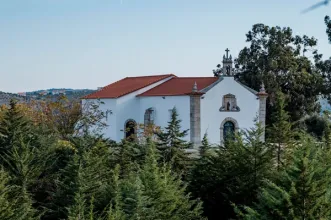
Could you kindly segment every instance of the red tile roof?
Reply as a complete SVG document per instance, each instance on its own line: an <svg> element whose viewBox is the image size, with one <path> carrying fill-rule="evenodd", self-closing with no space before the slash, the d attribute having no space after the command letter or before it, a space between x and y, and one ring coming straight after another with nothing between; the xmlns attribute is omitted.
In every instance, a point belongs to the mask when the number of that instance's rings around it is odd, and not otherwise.
<svg viewBox="0 0 331 220"><path fill-rule="evenodd" d="M171 74L168 74L164 75L155 75L149 76L131 77L127 77L104 87L100 90L86 96L82 98L84 99L88 99L109 98L117 98L138 90L157 82L172 76L177 77L175 75Z"/></svg>
<svg viewBox="0 0 331 220"><path fill-rule="evenodd" d="M185 95L192 92L192 89L195 82L197 83L197 87L198 91L203 89L207 87L218 80L218 77L177 77L169 80L137 96L172 96Z"/></svg>

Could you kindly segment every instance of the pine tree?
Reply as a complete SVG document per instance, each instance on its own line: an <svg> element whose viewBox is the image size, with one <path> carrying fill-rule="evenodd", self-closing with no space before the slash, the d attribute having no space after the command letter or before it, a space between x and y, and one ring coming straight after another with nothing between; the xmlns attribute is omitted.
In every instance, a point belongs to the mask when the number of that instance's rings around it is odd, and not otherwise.
<svg viewBox="0 0 331 220"><path fill-rule="evenodd" d="M147 197L148 199L150 209L149 216L146 216L145 219L160 219L164 220L168 219L175 220L202 219L201 214L201 203L191 198L190 194L186 194L186 185L182 181L182 180L172 173L168 166L165 165L160 168L157 163L154 144L150 142L145 163L139 176L144 187L143 196Z"/></svg>
<svg viewBox="0 0 331 220"><path fill-rule="evenodd" d="M86 201L90 201L92 197L98 198L102 198L104 193L105 188L108 184L108 179L110 176L110 169L106 163L107 155L101 156L93 151L94 146L84 142L84 138L74 144L82 145L80 146L75 146L77 151L64 169L59 172L58 179L56 183L57 188L53 196L53 200L49 207L54 210L55 216L53 217L59 219L68 217L68 208L73 213L80 213L76 210L86 204ZM96 211L103 210L102 204L96 204ZM87 144L89 146L82 146ZM87 212L87 209L83 209ZM72 211L73 209L77 211Z"/></svg>
<svg viewBox="0 0 331 220"><path fill-rule="evenodd" d="M9 183L9 178L7 173L1 168L0 171L0 219L4 220L8 220L15 219L15 203L17 202L10 200L10 194L12 190L8 183Z"/></svg>
<svg viewBox="0 0 331 220"><path fill-rule="evenodd" d="M33 208L31 198L29 197L27 192L21 190L16 188L16 186L11 183L11 179L9 175L5 172L3 168L0 168L0 220L34 220L39 219L39 216Z"/></svg>
<svg viewBox="0 0 331 220"><path fill-rule="evenodd" d="M68 209L68 220L83 220L88 219L87 217L88 215L86 205L86 199L85 199L83 194L82 193L82 189L79 188L77 192L75 193L73 205L69 208Z"/></svg>
<svg viewBox="0 0 331 220"><path fill-rule="evenodd" d="M112 176L111 187L112 187L111 191L113 195L111 200L109 204L109 207L106 214L106 219L109 220L125 220L125 216L121 208L122 204L121 193L121 187L120 189L121 182L119 178L120 178L120 167L121 166L117 165L116 166L113 170Z"/></svg>
<svg viewBox="0 0 331 220"><path fill-rule="evenodd" d="M19 212L23 219L34 219L40 216L35 208L34 209L35 202L33 199L33 188L38 179L41 175L44 169L44 161L47 160L47 157L42 157L39 149L35 147L29 145L29 143L25 144L21 139L21 142L12 147L9 152L2 157L7 171L11 177L10 184L16 189L13 193L18 200L18 204L21 208Z"/></svg>
<svg viewBox="0 0 331 220"><path fill-rule="evenodd" d="M159 141L158 145L158 149L161 153L161 157L163 162L170 163L172 164L172 169L176 172L187 172L189 164L189 160L188 156L185 151L185 150L191 145L182 139L188 134L188 130L181 131L181 124L180 126L181 120L177 118L179 116L175 107L171 111L171 118L168 124L165 128L165 130L158 133L156 133Z"/></svg>
<svg viewBox="0 0 331 220"><path fill-rule="evenodd" d="M275 182L268 181L261 191L256 205L251 207L245 207L245 211L240 215L245 219L331 219L331 206L329 192L331 168L330 163L330 150L321 148L313 139L307 138L302 141L301 146L297 146L294 151L291 158L291 162L280 174Z"/></svg>
<svg viewBox="0 0 331 220"><path fill-rule="evenodd" d="M120 173L121 176L129 175L129 173L133 171L137 171L139 166L143 161L145 152L144 154L144 146L139 144L135 142L131 142L126 140L124 140L114 148L113 149L113 155L112 159L113 159L112 163L114 164L118 164L120 167L121 172Z"/></svg>
<svg viewBox="0 0 331 220"><path fill-rule="evenodd" d="M31 125L28 120L22 113L19 109L15 100L11 100L9 109L4 112L3 118L0 122L0 155L4 156L3 155L9 152L12 147L18 144L22 141L23 137L26 144L28 141L32 142L34 136L31 131Z"/></svg>
<svg viewBox="0 0 331 220"><path fill-rule="evenodd" d="M134 220L143 219L147 219L145 220L152 219L150 216L153 215L153 210L150 206L150 203L148 202L149 198L143 195L144 187L139 177L139 174L133 172L123 180L120 187L121 193L121 207L124 214L125 212L126 219Z"/></svg>
<svg viewBox="0 0 331 220"><path fill-rule="evenodd" d="M199 153L200 157L201 157L205 156L208 152L208 151L210 148L210 144L208 140L207 133L205 133L203 138L202 140L202 144L199 149Z"/></svg>
<svg viewBox="0 0 331 220"><path fill-rule="evenodd" d="M268 130L269 136L270 134L270 139L269 141L275 148L277 164L278 171L283 164L283 160L284 148L289 149L291 148L291 146L293 139L294 135L294 131L292 129L292 124L289 122L290 118L289 114L285 111L286 106L284 94L282 92L278 91L279 92L276 92L275 104L273 112L271 116L274 123L273 123Z"/></svg>

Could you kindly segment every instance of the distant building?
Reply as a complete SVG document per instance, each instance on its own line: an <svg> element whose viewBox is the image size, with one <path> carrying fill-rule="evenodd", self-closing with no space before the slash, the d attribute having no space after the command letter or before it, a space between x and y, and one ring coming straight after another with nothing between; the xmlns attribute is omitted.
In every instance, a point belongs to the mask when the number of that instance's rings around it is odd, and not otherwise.
<svg viewBox="0 0 331 220"><path fill-rule="evenodd" d="M19 96L23 96L26 97L26 92L21 92L17 93Z"/></svg>
<svg viewBox="0 0 331 220"><path fill-rule="evenodd" d="M47 95L48 93L48 91L40 91L39 94L42 95Z"/></svg>
<svg viewBox="0 0 331 220"><path fill-rule="evenodd" d="M210 142L214 144L222 144L225 138L241 129L248 129L254 126L254 119L258 118L259 122L264 126L266 117L266 104L267 94L262 84L261 90L258 92L245 86L234 79L234 71L232 57L228 55L228 49L226 54L223 58L222 72L219 76L209 77L178 77L172 74L135 77L127 77L111 84L83 98L82 104L89 100L102 100L105 104L100 107L103 111L110 110L113 112L105 120L109 126L103 131L105 136L117 142L132 135L136 134L136 124L152 124L165 128L170 118L171 109L176 108L181 120L182 129L190 129L190 134L185 140L191 141L195 147L199 146L205 133L207 133ZM264 142L264 134L262 138Z"/></svg>

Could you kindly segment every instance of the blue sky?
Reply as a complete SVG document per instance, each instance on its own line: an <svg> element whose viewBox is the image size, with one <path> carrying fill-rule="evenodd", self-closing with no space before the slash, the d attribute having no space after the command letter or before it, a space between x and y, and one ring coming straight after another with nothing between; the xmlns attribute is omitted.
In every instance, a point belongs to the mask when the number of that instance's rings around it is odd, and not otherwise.
<svg viewBox="0 0 331 220"><path fill-rule="evenodd" d="M291 27L295 34L305 34L319 38L319 51L324 54L325 58L331 56L331 46L327 41L327 37L325 33L324 16L331 13L331 6L323 7L302 15L300 11L314 4L320 0L236 0L121 0L95 0L10 0L1 2L0 9L0 91L13 92L27 91L50 88L90 88L94 89L99 86L103 86L127 76L173 73L179 76L212 76L212 69L220 62L226 48L230 49L233 57L237 56L239 52L245 45L245 35L255 23L263 23L271 26L275 25Z"/></svg>

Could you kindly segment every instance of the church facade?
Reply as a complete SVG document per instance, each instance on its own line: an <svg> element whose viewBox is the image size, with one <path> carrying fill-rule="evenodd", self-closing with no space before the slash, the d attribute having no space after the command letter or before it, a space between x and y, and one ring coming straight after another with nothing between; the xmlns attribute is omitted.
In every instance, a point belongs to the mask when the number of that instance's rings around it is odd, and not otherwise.
<svg viewBox="0 0 331 220"><path fill-rule="evenodd" d="M258 119L263 127L265 124L267 95L262 84L260 92L255 91L240 83L234 79L234 71L232 57L228 55L228 49L227 54L223 58L223 66L220 74L213 77L178 77L172 74L135 77L127 77L102 88L98 91L87 96L82 99L83 103L88 101L101 100L104 104L99 107L104 111L111 110L113 114L107 115L105 120L108 125L103 132L106 137L118 142L125 138L136 133L136 124L142 124L146 125L153 124L162 128L166 127L171 115L171 110L175 107L182 121L181 126L183 130L189 129L189 134L185 139L193 143L195 147L199 146L205 133L207 133L209 141L213 144L222 144L226 136L242 129L248 129L254 126L254 119Z"/></svg>

